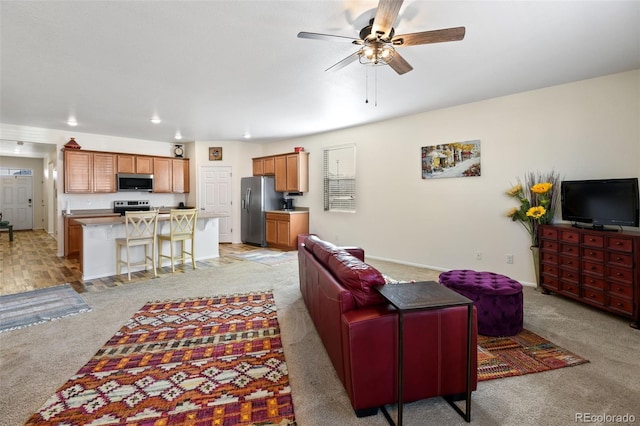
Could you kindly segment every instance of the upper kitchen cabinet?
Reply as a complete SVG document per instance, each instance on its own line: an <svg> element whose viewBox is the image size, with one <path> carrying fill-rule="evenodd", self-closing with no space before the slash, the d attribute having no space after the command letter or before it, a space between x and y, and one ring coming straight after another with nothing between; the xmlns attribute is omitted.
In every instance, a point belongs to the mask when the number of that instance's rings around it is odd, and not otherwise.
<svg viewBox="0 0 640 426"><path fill-rule="evenodd" d="M65 193L112 193L116 192L116 155L108 153L74 150L64 150L64 187Z"/></svg>
<svg viewBox="0 0 640 426"><path fill-rule="evenodd" d="M172 158L157 157L153 157L154 177L154 188L153 192L158 193L172 193L172 181L173 175Z"/></svg>
<svg viewBox="0 0 640 426"><path fill-rule="evenodd" d="M309 182L308 175L308 152L297 152L288 154L275 156L275 190L278 192L308 192L308 186Z"/></svg>
<svg viewBox="0 0 640 426"><path fill-rule="evenodd" d="M158 157L153 157L154 177L154 193L187 193L190 191L189 178L189 159L181 159Z"/></svg>
<svg viewBox="0 0 640 426"><path fill-rule="evenodd" d="M273 176L275 173L275 157L271 156L272 157L253 158L253 176Z"/></svg>
<svg viewBox="0 0 640 426"><path fill-rule="evenodd" d="M127 154L117 154L117 173L122 173L153 174L153 157L149 156L143 156Z"/></svg>
<svg viewBox="0 0 640 426"><path fill-rule="evenodd" d="M189 159L177 159L173 158L172 161L172 192L177 193L186 193L190 192L189 177Z"/></svg>

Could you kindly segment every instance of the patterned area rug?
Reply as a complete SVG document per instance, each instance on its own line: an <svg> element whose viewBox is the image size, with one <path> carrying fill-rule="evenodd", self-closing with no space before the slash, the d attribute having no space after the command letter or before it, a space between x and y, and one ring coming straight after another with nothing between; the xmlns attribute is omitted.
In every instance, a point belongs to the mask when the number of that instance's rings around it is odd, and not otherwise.
<svg viewBox="0 0 640 426"><path fill-rule="evenodd" d="M134 424L141 426L176 424L204 425L295 425L293 405L274 301L272 292L246 294L148 303L127 322L84 367L55 393L28 421L27 425Z"/></svg>
<svg viewBox="0 0 640 426"><path fill-rule="evenodd" d="M12 330L46 322L68 316L90 311L91 309L80 295L68 284L39 289L21 293L0 296L0 332Z"/></svg>
<svg viewBox="0 0 640 426"><path fill-rule="evenodd" d="M247 260L271 266L282 264L297 260L297 251L284 252L265 249L259 249L247 252L239 253L235 253L230 256L232 256L240 259Z"/></svg>
<svg viewBox="0 0 640 426"><path fill-rule="evenodd" d="M478 335L478 380L482 381L534 373L583 364L589 361L558 346L530 331L523 329L519 334L509 337L491 337Z"/></svg>

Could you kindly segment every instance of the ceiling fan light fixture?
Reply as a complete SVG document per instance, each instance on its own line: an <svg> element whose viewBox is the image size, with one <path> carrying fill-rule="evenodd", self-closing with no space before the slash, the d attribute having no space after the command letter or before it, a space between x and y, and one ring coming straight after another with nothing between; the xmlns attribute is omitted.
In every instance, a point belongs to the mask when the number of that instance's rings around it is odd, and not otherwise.
<svg viewBox="0 0 640 426"><path fill-rule="evenodd" d="M377 41L368 43L361 49L359 57L360 63L367 65L378 66L387 65L393 58L396 52L394 48L389 44Z"/></svg>

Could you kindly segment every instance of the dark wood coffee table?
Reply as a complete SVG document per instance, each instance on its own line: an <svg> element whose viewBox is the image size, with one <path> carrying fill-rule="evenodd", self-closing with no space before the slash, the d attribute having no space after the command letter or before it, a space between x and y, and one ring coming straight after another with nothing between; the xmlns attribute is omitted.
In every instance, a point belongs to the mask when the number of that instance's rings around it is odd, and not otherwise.
<svg viewBox="0 0 640 426"><path fill-rule="evenodd" d="M389 424L402 425L403 412L404 358L404 339L403 335L404 329L403 318L405 313L415 311L443 309L456 306L467 306L468 311L467 332L467 359L465 408L464 412L451 397L444 397L447 402L464 418L466 422L470 422L471 404L471 359L473 304L471 300L433 281L409 283L391 284L376 287L377 291L398 310L398 343L397 348L398 358L397 382L398 408L397 423L394 423L386 408L382 406L382 411Z"/></svg>

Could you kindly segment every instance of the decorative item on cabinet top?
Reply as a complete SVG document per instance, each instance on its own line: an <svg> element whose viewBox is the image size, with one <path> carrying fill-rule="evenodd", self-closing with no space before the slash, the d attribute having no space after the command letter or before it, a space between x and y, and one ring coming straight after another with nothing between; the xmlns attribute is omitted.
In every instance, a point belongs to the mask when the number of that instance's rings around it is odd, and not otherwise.
<svg viewBox="0 0 640 426"><path fill-rule="evenodd" d="M68 143L67 143L63 146L67 149L81 149L81 146L76 142L74 137L71 137Z"/></svg>

